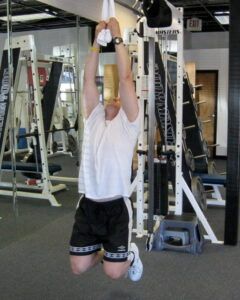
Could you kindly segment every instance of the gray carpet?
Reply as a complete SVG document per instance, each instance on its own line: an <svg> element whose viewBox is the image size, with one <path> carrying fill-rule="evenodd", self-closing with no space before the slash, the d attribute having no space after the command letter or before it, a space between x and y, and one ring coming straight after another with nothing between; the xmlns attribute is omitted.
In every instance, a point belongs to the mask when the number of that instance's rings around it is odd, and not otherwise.
<svg viewBox="0 0 240 300"><path fill-rule="evenodd" d="M68 259L68 241L72 223L73 214L69 213L62 217L55 220L33 233L12 243L0 250L0 259L1 273L0 288L1 294L0 299L4 300L17 299L77 299L86 300L90 299L109 300L119 300L178 299L239 299L240 292L239 271L240 260L239 247L233 247L205 245L204 254L197 256L172 252L154 252L148 253L144 251L144 240L137 241L140 248L145 269L143 279L138 283L132 283L127 278L116 282L109 279L102 273L101 266L95 268L81 277L76 277L70 273Z"/></svg>
<svg viewBox="0 0 240 300"><path fill-rule="evenodd" d="M140 283L134 283L126 279L115 281L110 280L103 274L101 265L79 277L72 275L70 271L68 257L68 243L73 221L74 210L78 198L76 185L69 186L69 190L58 193L57 198L63 207L58 208L50 207L46 201L26 199L19 199L19 217L15 217L12 211L11 198L1 198L0 205L0 214L3 218L0 222L0 300L7 300L43 300L66 300L70 299L89 300L157 300L161 299L180 300L188 300L209 299L213 300L240 299L240 252L239 246L235 247L220 246L205 244L202 255L195 255L173 252L145 252L145 239L134 239L139 246L144 266L144 275ZM221 207L217 209L210 208L207 216L220 239L223 235L224 211Z"/></svg>

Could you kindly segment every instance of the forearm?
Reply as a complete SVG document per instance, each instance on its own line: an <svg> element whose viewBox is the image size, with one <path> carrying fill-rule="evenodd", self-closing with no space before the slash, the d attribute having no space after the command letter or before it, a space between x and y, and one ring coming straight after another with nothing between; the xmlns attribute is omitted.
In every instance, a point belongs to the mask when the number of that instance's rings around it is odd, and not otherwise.
<svg viewBox="0 0 240 300"><path fill-rule="evenodd" d="M89 54L88 55L86 61L84 72L83 96L83 102L84 116L87 118L96 105L99 103L99 94L96 83L96 75L98 66L99 58L99 48L98 44L94 42Z"/></svg>
<svg viewBox="0 0 240 300"><path fill-rule="evenodd" d="M95 82L95 77L97 73L97 70L99 62L99 45L95 42L94 42L89 54L88 54L85 65L84 72L84 80L94 80Z"/></svg>
<svg viewBox="0 0 240 300"><path fill-rule="evenodd" d="M127 80L132 80L132 75L131 66L129 58L126 47L121 43L122 44L116 45L115 44L116 56L117 64L118 68L119 80L121 82L123 82Z"/></svg>

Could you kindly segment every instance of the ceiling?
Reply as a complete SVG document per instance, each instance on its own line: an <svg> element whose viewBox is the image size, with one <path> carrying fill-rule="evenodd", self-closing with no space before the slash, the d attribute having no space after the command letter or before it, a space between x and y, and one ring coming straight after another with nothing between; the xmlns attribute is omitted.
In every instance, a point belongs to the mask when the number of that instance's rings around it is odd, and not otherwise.
<svg viewBox="0 0 240 300"><path fill-rule="evenodd" d="M229 31L229 25L222 25L218 22L214 16L214 12L219 11L227 12L230 8L230 0L167 0L172 4L177 7L184 7L184 22L186 28L187 19L195 17L202 19L202 31L206 32L221 31ZM136 4L135 8L138 9L139 5L135 3L138 1L132 0L114 0L118 3L132 7ZM143 1L140 0L139 3Z"/></svg>
<svg viewBox="0 0 240 300"><path fill-rule="evenodd" d="M75 15L62 10L40 2L32 0L12 0L12 16L22 15L47 13L51 16L54 16L54 18L38 20L13 22L12 27L14 32L53 29L71 27L75 27L77 21ZM92 21L82 17L80 19L80 26L95 26L96 23ZM0 1L0 18L6 16L6 1ZM0 20L0 32L7 32L7 26L5 21Z"/></svg>
<svg viewBox="0 0 240 300"><path fill-rule="evenodd" d="M76 17L75 15L50 6L41 2L30 0L12 0L12 14L13 16L25 14L47 13L55 18L38 20L13 22L13 32L22 31L28 31L72 27L76 27ZM213 14L217 11L229 11L229 0L168 0L175 6L184 8L184 15L185 27L188 18L195 17L202 19L203 26L202 31L206 32L221 31L229 31L229 25L221 25L215 18ZM118 3L131 8L134 7L133 11L140 11L140 7L142 0L138 1L132 0L114 0ZM97 23L82 17L80 19L80 26L88 26L93 27ZM6 16L6 1L0 1L0 17ZM0 32L7 32L6 22L1 20L0 21Z"/></svg>
<svg viewBox="0 0 240 300"><path fill-rule="evenodd" d="M229 0L183 0L171 0L170 2L175 6L183 7L184 9L184 15L185 27L186 25L187 19L191 18L192 17L196 17L202 19L202 22L203 26L202 31L206 32L221 31L228 31L229 29L229 25L222 25L218 22L214 16L214 12L219 11L221 11L226 12L230 10L230 7Z"/></svg>

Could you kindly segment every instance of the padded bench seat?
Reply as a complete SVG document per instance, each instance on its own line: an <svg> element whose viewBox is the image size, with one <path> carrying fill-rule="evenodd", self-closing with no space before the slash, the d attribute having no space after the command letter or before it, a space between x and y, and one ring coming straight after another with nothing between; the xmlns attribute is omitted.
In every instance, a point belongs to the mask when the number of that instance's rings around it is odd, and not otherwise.
<svg viewBox="0 0 240 300"><path fill-rule="evenodd" d="M226 176L222 175L215 175L203 174L199 173L201 174L194 174L200 177L201 178L203 183L208 184L216 184L225 186L226 184Z"/></svg>
<svg viewBox="0 0 240 300"><path fill-rule="evenodd" d="M31 163L17 162L16 165L16 169L17 171L26 172L26 171L31 172L37 172L37 168L36 163ZM50 175L52 175L62 170L61 166L56 164L48 164L49 172ZM2 163L1 169L6 170L10 170L12 169L12 165L11 161L6 161ZM42 165L40 164L38 164L38 168L39 172L42 172Z"/></svg>

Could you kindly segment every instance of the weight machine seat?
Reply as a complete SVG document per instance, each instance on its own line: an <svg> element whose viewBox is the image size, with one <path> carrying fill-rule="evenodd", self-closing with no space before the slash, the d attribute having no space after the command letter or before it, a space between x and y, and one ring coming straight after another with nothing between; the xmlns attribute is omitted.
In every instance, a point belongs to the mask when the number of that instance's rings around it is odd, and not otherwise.
<svg viewBox="0 0 240 300"><path fill-rule="evenodd" d="M194 174L198 176L202 179L202 181L203 183L208 184L216 184L225 186L226 184L226 176L222 175L218 175L212 174L211 175L207 174L203 174L199 173L201 174Z"/></svg>
<svg viewBox="0 0 240 300"><path fill-rule="evenodd" d="M19 171L23 172L27 171L32 172L37 172L37 168L36 163L31 163L17 162L16 165L16 170ZM51 164L48 164L49 174L52 175L62 170L61 166L56 164ZM3 163L2 161L1 169L7 170L11 170L12 168L12 163L9 161L4 161ZM42 172L42 165L40 164L38 164L38 168L39 172Z"/></svg>

